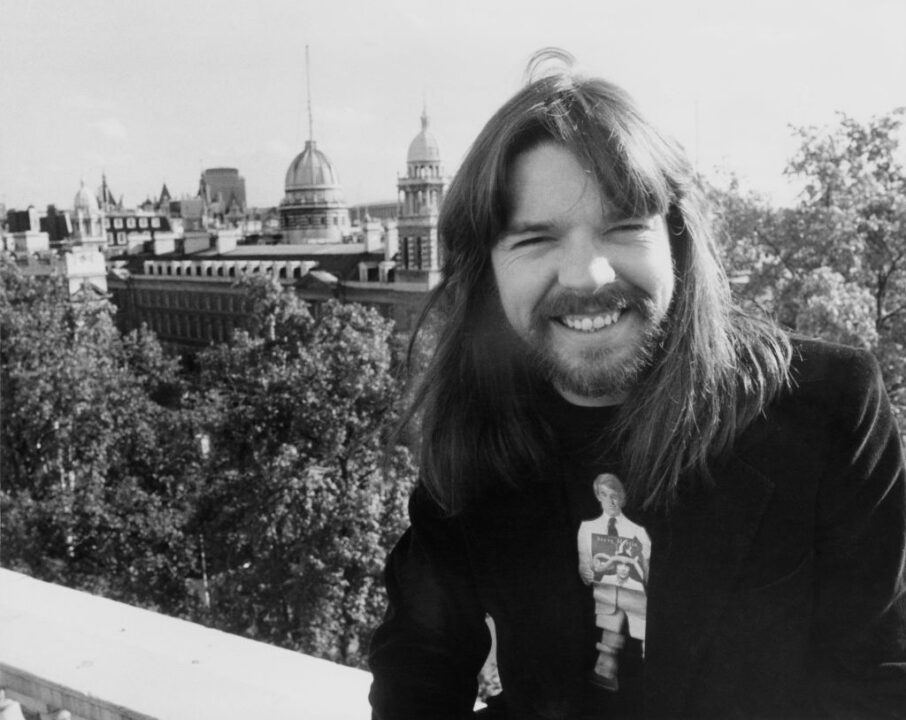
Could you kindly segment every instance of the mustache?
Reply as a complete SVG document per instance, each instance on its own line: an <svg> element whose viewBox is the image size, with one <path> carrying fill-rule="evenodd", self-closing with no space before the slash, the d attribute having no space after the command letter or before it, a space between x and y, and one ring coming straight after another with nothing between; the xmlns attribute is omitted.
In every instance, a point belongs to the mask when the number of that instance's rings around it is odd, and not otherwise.
<svg viewBox="0 0 906 720"><path fill-rule="evenodd" d="M634 310L647 318L653 317L654 300L638 287L613 285L604 287L593 293L562 289L552 290L539 303L536 308L536 317L560 317L566 315L601 314L628 309Z"/></svg>

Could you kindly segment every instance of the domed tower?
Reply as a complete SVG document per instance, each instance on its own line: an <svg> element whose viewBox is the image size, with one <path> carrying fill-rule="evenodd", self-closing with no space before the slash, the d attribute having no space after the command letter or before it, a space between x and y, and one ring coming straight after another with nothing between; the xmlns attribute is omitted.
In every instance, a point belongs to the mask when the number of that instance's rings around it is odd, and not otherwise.
<svg viewBox="0 0 906 720"><path fill-rule="evenodd" d="M306 73L309 137L302 152L293 160L287 171L285 183L285 195L280 207L281 226L284 233L284 242L295 244L330 243L339 242L351 234L350 218L338 177L328 157L316 147L313 137L313 129L309 53L306 45Z"/></svg>
<svg viewBox="0 0 906 720"><path fill-rule="evenodd" d="M434 135L430 132L427 112L424 108L421 118L422 129L410 144L407 156L407 175L398 180L400 211L398 222L399 248L399 261L396 268L397 282L427 282L430 288L440 279L441 259L437 228L438 211L444 194L445 184L438 143Z"/></svg>
<svg viewBox="0 0 906 720"><path fill-rule="evenodd" d="M75 195L73 203L73 217L72 240L80 244L95 244L99 246L106 244L106 231L104 225L104 214L101 209L97 198L82 180L79 189Z"/></svg>
<svg viewBox="0 0 906 720"><path fill-rule="evenodd" d="M294 159L287 170L285 182L285 195L280 207L281 224L286 242L294 244L340 242L351 232L349 213L337 175L328 157L316 147L314 140L306 141L304 150Z"/></svg>
<svg viewBox="0 0 906 720"><path fill-rule="evenodd" d="M81 297L87 300L93 299L95 293L106 294L107 290L105 257L102 251L107 245L104 214L100 209L97 196L82 183L73 200L72 247L63 255L65 274L71 298Z"/></svg>

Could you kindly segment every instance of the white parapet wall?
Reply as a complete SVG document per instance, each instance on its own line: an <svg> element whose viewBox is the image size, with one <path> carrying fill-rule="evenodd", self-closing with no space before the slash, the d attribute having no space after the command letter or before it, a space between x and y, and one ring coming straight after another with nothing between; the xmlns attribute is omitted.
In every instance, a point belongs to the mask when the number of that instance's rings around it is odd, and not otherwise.
<svg viewBox="0 0 906 720"><path fill-rule="evenodd" d="M74 720L202 720L218 718L303 718L307 720L359 720L370 717L367 695L371 680L368 673L59 586L40 581L0 568L0 687L27 710L49 718L66 709Z"/></svg>

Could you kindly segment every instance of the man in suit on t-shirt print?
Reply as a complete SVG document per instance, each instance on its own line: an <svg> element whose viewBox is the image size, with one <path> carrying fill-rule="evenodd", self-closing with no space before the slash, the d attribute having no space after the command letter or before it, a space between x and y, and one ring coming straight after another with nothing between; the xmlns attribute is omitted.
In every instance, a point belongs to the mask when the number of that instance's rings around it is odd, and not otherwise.
<svg viewBox="0 0 906 720"><path fill-rule="evenodd" d="M616 474L604 473L594 479L594 493L601 505L602 513L598 518L582 522L578 532L579 573L584 583L593 586L597 627L602 629L601 640L596 646L600 653L595 668L595 682L609 689L617 690L617 656L625 641L626 634L640 641L644 647L647 600L645 591L651 548L650 538L643 527L631 521L621 512L625 501L625 489Z"/></svg>

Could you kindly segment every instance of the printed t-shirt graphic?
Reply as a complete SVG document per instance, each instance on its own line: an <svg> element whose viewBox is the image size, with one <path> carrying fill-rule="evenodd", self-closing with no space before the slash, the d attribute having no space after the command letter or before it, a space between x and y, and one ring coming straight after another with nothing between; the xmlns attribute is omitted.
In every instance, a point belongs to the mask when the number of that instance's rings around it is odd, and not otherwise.
<svg viewBox="0 0 906 720"><path fill-rule="evenodd" d="M612 474L601 474L594 479L594 492L603 510L599 517L581 523L577 538L580 577L588 585L592 586L595 602L596 624L602 631L601 641L596 645L600 653L595 669L595 681L609 689L617 690L616 672L618 665L619 650L624 645L624 633L640 641L644 650L647 603L646 589L648 568L651 551L651 541L645 529L622 514L626 491L618 477Z"/></svg>

